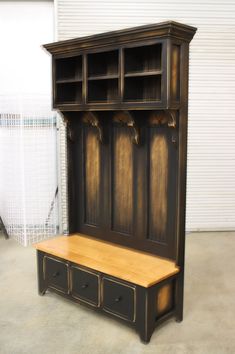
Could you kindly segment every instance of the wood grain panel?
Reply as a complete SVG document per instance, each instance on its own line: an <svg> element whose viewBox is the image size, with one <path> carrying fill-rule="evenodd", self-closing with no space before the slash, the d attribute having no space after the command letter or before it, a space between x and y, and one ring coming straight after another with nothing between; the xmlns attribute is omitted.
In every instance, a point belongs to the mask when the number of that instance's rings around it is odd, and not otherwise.
<svg viewBox="0 0 235 354"><path fill-rule="evenodd" d="M171 81L171 95L172 101L179 101L180 93L180 46L178 45L172 45L172 53L171 57L172 63L172 67L171 76L172 74Z"/></svg>
<svg viewBox="0 0 235 354"><path fill-rule="evenodd" d="M149 287L179 272L179 268L172 261L148 254L143 252L106 242L97 240L86 235L76 234L77 235L63 236L41 242L35 245L35 248L39 250L58 257L95 270L144 287Z"/></svg>
<svg viewBox="0 0 235 354"><path fill-rule="evenodd" d="M131 140L131 136L129 128L123 127L114 127L113 136L113 157L112 161L113 167L112 172L113 176L112 181L112 227L114 231L130 234L132 230L133 208L133 144Z"/></svg>
<svg viewBox="0 0 235 354"><path fill-rule="evenodd" d="M166 136L164 134L160 129L156 127L152 127L150 135L150 144L149 157L150 161L149 184L149 233L148 237L152 240L165 242L166 238L167 212L168 169L168 148Z"/></svg>
<svg viewBox="0 0 235 354"><path fill-rule="evenodd" d="M98 140L97 133L96 129L92 127L88 127L84 128L84 138L84 191L85 223L93 225L99 225L100 194L100 144Z"/></svg>
<svg viewBox="0 0 235 354"><path fill-rule="evenodd" d="M158 316L162 315L168 311L169 311L172 306L173 292L172 281L171 283L163 285L158 292L157 297L157 316Z"/></svg>

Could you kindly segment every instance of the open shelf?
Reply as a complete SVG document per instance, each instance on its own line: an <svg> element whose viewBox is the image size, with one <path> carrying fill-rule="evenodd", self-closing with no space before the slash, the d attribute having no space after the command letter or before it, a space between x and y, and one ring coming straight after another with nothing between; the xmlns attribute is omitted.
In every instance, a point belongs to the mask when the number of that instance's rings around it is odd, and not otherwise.
<svg viewBox="0 0 235 354"><path fill-rule="evenodd" d="M57 59L56 58L55 65L55 76L56 82L60 83L65 82L81 81L82 79L82 56L75 56L73 57Z"/></svg>
<svg viewBox="0 0 235 354"><path fill-rule="evenodd" d="M118 99L118 79L109 79L105 80L92 80L88 82L88 102L100 102L117 101Z"/></svg>
<svg viewBox="0 0 235 354"><path fill-rule="evenodd" d="M116 74L111 74L107 75L103 75L97 76L99 75L91 76L87 79L90 81L95 80L103 80L114 79L118 79L118 75Z"/></svg>
<svg viewBox="0 0 235 354"><path fill-rule="evenodd" d="M124 51L125 74L136 73L137 76L142 72L144 73L161 70L162 44L155 44L153 45L144 46L140 47L126 48Z"/></svg>
<svg viewBox="0 0 235 354"><path fill-rule="evenodd" d="M125 78L124 95L124 101L157 101L161 100L161 75L158 75L154 76L147 76L133 77L129 77Z"/></svg>
<svg viewBox="0 0 235 354"><path fill-rule="evenodd" d="M71 83L82 82L82 79L60 79L56 81L57 84L66 83Z"/></svg>
<svg viewBox="0 0 235 354"><path fill-rule="evenodd" d="M82 99L82 82L72 82L68 83L57 83L56 86L56 103L61 103L59 104L66 103L81 103Z"/></svg>
<svg viewBox="0 0 235 354"><path fill-rule="evenodd" d="M131 72L124 75L126 77L136 77L149 76L160 75L162 74L162 70L153 70L151 71L147 71L135 72Z"/></svg>
<svg viewBox="0 0 235 354"><path fill-rule="evenodd" d="M113 50L115 51L111 51L99 53L89 54L88 57L88 79L93 78L91 79L95 79L95 77L99 78L103 78L106 76L114 75L118 76L118 50Z"/></svg>

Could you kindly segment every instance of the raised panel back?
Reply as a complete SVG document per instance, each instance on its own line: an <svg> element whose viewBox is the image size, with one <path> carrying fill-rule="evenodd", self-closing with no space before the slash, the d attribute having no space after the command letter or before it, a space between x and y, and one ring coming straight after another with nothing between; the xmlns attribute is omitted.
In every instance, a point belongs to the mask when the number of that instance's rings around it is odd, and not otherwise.
<svg viewBox="0 0 235 354"><path fill-rule="evenodd" d="M176 255L176 194L177 170L178 151L175 142L177 135L177 126L171 127L168 123L168 116L163 112L154 114L147 111L132 112L137 127L114 120L116 112L96 112L96 118L100 126L84 123L83 114L79 118L71 119L72 130L75 131L73 142L69 142L70 155L73 161L74 167L70 175L69 183L74 193L70 206L73 210L70 222L71 227L70 232L79 232L124 245L174 259ZM135 137L138 132L139 140Z"/></svg>
<svg viewBox="0 0 235 354"><path fill-rule="evenodd" d="M133 171L133 145L128 127L113 126L112 131L111 165L112 167L111 174L111 227L113 231L131 235L133 231L133 180L134 176Z"/></svg>

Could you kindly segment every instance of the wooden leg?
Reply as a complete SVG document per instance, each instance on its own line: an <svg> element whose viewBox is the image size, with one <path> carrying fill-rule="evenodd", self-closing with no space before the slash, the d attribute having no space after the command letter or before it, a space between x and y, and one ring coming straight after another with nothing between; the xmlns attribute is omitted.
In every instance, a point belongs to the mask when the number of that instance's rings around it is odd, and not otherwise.
<svg viewBox="0 0 235 354"><path fill-rule="evenodd" d="M37 252L37 261L38 279L38 294L42 296L44 295L47 289L44 278L43 269L43 258L44 254L42 252L38 251Z"/></svg>
<svg viewBox="0 0 235 354"><path fill-rule="evenodd" d="M183 306L184 288L184 273L181 271L177 278L176 282L175 297L175 314L176 322L180 322L183 321Z"/></svg>
<svg viewBox="0 0 235 354"><path fill-rule="evenodd" d="M153 291L152 287L147 289L142 287L138 287L137 290L137 305L136 322L137 330L139 334L140 338L143 343L148 343L150 340L152 335L155 328L155 313L154 302Z"/></svg>

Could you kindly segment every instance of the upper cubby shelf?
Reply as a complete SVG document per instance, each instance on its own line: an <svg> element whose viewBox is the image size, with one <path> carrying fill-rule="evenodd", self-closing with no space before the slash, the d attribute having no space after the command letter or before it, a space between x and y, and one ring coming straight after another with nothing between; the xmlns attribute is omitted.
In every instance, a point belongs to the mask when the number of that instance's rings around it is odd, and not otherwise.
<svg viewBox="0 0 235 354"><path fill-rule="evenodd" d="M118 56L119 53L118 50L113 50L115 51L112 51L97 53L88 54L88 80L94 79L117 78L118 76L118 67L119 63Z"/></svg>
<svg viewBox="0 0 235 354"><path fill-rule="evenodd" d="M80 104L82 101L82 55L70 57L65 58L55 59L54 65L55 67L55 75L54 79L55 85L55 91L54 100L55 104Z"/></svg>
<svg viewBox="0 0 235 354"><path fill-rule="evenodd" d="M154 74L160 74L161 72L162 44L156 44L154 45L148 45L139 47L129 48L124 49L125 76L143 75Z"/></svg>
<svg viewBox="0 0 235 354"><path fill-rule="evenodd" d="M104 103L115 102L118 100L119 74L119 50L114 50L112 51L108 51L88 54L87 59L87 72L88 80L86 96L88 104L89 103L95 102L100 103Z"/></svg>
<svg viewBox="0 0 235 354"><path fill-rule="evenodd" d="M151 45L145 45L137 47L127 48L124 49L124 95L123 100L126 101L134 102L138 101L142 102L157 101L161 101L161 86L162 64L162 43Z"/></svg>
<svg viewBox="0 0 235 354"><path fill-rule="evenodd" d="M187 61L184 57L187 45L191 40L196 30L194 27L184 25L174 22L166 22L161 24L137 27L130 29L106 33L49 44L44 46L53 56L53 99L54 107L63 110L82 110L103 109L107 110L132 109L164 109L180 107L181 87L182 76L181 71Z"/></svg>
<svg viewBox="0 0 235 354"><path fill-rule="evenodd" d="M80 54L79 56L75 56L66 58L56 59L55 62L55 76L56 82L71 82L82 81L82 57Z"/></svg>

